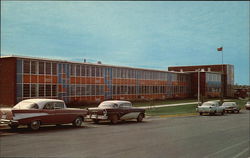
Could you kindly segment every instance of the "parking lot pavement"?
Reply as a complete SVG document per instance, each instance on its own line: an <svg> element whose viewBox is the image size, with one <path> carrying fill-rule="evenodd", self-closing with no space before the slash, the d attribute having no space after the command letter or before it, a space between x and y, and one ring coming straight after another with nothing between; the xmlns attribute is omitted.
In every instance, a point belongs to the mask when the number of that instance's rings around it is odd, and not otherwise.
<svg viewBox="0 0 250 158"><path fill-rule="evenodd" d="M141 158L184 157L197 158L204 157L209 158L220 157L245 158L250 156L249 152L249 111L243 111L239 114L227 114L223 116L195 116L169 117L165 118L155 117L147 118L141 124L134 121L122 122L116 125L112 125L107 122L102 123L99 125L89 122L80 128L74 128L70 125L66 125L58 127L54 126L49 126L43 127L38 131L31 131L25 128L22 128L16 131L12 135L2 136L0 139L0 157L62 157L97 158L101 157L108 158L128 158L132 157ZM11 133L9 129L5 129L4 133Z"/></svg>

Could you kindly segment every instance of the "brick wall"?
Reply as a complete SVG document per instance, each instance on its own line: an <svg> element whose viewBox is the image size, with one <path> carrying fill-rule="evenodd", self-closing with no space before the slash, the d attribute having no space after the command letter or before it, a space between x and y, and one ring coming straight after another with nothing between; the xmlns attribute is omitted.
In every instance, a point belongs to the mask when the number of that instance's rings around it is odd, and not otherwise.
<svg viewBox="0 0 250 158"><path fill-rule="evenodd" d="M16 58L11 57L9 58L0 58L0 105L6 105L11 106L16 104Z"/></svg>

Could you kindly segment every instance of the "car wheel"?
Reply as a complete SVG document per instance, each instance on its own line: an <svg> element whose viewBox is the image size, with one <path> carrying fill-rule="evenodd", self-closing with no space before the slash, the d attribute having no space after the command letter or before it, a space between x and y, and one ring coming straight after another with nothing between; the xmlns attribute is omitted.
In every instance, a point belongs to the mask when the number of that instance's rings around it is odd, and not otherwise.
<svg viewBox="0 0 250 158"><path fill-rule="evenodd" d="M239 110L235 111L238 113L241 111Z"/></svg>
<svg viewBox="0 0 250 158"><path fill-rule="evenodd" d="M18 128L19 125L9 124L9 127L14 130Z"/></svg>
<svg viewBox="0 0 250 158"><path fill-rule="evenodd" d="M36 120L37 121L32 121L29 126L32 130L38 130L40 127L40 121Z"/></svg>
<svg viewBox="0 0 250 158"><path fill-rule="evenodd" d="M224 115L224 111L220 113L222 114L220 115Z"/></svg>
<svg viewBox="0 0 250 158"><path fill-rule="evenodd" d="M77 127L81 127L83 120L83 118L82 117L78 117L74 120L73 125L73 126Z"/></svg>
<svg viewBox="0 0 250 158"><path fill-rule="evenodd" d="M201 112L198 114L203 115L203 113Z"/></svg>
<svg viewBox="0 0 250 158"><path fill-rule="evenodd" d="M97 119L93 119L93 122L96 124L100 123L99 122L99 120Z"/></svg>
<svg viewBox="0 0 250 158"><path fill-rule="evenodd" d="M118 116L116 115L112 115L110 120L112 124L117 124L118 122Z"/></svg>
<svg viewBox="0 0 250 158"><path fill-rule="evenodd" d="M143 118L143 114L141 112L137 118L137 122L142 122Z"/></svg>
<svg viewBox="0 0 250 158"><path fill-rule="evenodd" d="M234 110L230 111L233 113L234 113Z"/></svg>

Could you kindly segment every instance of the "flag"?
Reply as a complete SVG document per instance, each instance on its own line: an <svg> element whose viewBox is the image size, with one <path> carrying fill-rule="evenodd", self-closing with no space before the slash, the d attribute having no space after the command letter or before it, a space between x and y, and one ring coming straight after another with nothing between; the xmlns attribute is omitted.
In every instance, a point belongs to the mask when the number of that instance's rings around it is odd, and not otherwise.
<svg viewBox="0 0 250 158"><path fill-rule="evenodd" d="M217 48L217 51L222 51L223 49L223 47L219 47L221 48Z"/></svg>

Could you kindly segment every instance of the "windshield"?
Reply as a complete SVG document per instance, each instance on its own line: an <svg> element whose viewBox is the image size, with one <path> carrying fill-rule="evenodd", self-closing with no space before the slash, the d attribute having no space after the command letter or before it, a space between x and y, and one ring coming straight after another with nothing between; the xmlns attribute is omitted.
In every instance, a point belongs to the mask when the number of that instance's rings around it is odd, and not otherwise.
<svg viewBox="0 0 250 158"><path fill-rule="evenodd" d="M214 104L210 103L203 103L202 106L214 106Z"/></svg>
<svg viewBox="0 0 250 158"><path fill-rule="evenodd" d="M20 102L16 105L12 108L14 109L37 109L40 107L35 103L27 101L22 101Z"/></svg>
<svg viewBox="0 0 250 158"><path fill-rule="evenodd" d="M234 104L232 103L227 103L225 102L221 105L224 106L234 106Z"/></svg>
<svg viewBox="0 0 250 158"><path fill-rule="evenodd" d="M97 107L102 108L116 108L119 106L117 104L108 102L104 102L102 103Z"/></svg>

